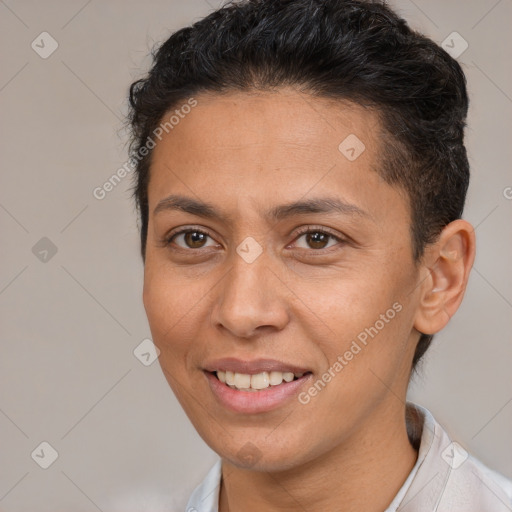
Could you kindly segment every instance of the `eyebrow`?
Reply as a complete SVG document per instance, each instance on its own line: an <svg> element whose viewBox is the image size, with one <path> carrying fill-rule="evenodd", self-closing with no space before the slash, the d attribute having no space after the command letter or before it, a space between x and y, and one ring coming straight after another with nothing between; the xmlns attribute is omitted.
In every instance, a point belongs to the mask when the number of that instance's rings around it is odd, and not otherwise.
<svg viewBox="0 0 512 512"><path fill-rule="evenodd" d="M298 201L276 206L272 208L265 213L265 218L269 221L277 221L297 215L304 215L318 213L324 213L329 214L336 213L344 215L370 218L369 214L354 204L347 203L337 198L327 197L322 197ZM164 211L170 211L174 210L181 211L197 216L209 219L223 220L231 223L234 217L220 210L210 203L179 195L170 195L159 202L152 213L155 215Z"/></svg>

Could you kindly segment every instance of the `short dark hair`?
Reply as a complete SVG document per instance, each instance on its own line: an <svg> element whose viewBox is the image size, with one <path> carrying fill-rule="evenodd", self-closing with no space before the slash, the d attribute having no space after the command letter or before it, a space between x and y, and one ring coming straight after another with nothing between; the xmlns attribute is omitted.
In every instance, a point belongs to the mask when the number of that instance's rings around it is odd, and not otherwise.
<svg viewBox="0 0 512 512"><path fill-rule="evenodd" d="M131 84L129 96L130 108L128 117L131 133L130 153L135 170L134 195L140 216L141 250L145 260L148 219L148 185L152 151L141 151L167 112L186 99L201 92L226 93L233 91L270 91L283 86L292 86L313 96L349 101L376 110L381 122L382 158L377 171L387 183L401 187L407 194L411 210L411 237L414 260L419 261L426 245L435 241L445 226L462 215L469 179L469 165L463 140L468 104L465 75L457 61L431 40L414 30L383 1L353 0L245 0L230 2L191 26L178 30L153 52L153 64L146 77ZM414 369L430 344L433 335L421 334L413 360Z"/></svg>

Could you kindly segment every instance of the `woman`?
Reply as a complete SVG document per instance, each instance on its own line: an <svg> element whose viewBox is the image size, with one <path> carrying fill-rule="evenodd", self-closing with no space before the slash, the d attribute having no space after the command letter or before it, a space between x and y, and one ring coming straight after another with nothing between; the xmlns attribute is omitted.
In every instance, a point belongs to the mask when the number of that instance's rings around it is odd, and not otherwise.
<svg viewBox="0 0 512 512"><path fill-rule="evenodd" d="M432 340L461 304L475 253L474 227L461 218L469 179L469 167L463 140L468 101L464 75L458 63L436 44L412 30L391 9L379 2L348 0L255 0L230 4L172 35L159 49L148 76L131 86L132 159L136 166L135 196L141 216L141 248L145 264L144 303L163 373L198 433L221 458L189 500L187 511L280 511L511 510L512 483L484 466L450 438L427 410L405 401L409 378Z"/></svg>

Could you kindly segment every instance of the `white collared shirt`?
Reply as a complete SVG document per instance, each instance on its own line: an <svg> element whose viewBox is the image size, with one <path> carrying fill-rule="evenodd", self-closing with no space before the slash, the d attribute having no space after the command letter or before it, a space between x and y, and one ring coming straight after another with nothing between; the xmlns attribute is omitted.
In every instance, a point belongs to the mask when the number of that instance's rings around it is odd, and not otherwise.
<svg viewBox="0 0 512 512"><path fill-rule="evenodd" d="M512 482L500 474L487 468L484 464L470 455L459 445L453 442L427 409L408 402L408 410L413 412L409 419L418 423L411 427L421 433L417 462L399 491L385 512L512 512ZM221 459L211 469L202 482L193 492L187 505L186 512L218 512L218 507L221 477Z"/></svg>

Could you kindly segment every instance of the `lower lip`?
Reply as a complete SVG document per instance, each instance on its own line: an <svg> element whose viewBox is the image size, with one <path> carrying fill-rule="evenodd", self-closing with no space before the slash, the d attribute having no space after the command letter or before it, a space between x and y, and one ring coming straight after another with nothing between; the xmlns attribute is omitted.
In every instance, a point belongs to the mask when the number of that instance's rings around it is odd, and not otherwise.
<svg viewBox="0 0 512 512"><path fill-rule="evenodd" d="M218 380L214 373L204 371L211 389L214 395L223 406L235 412L242 413L258 413L270 411L280 407L293 397L298 395L300 389L312 377L311 373L305 375L300 378L290 382L284 382L277 386L271 386L263 390L257 391L241 391L233 389Z"/></svg>

